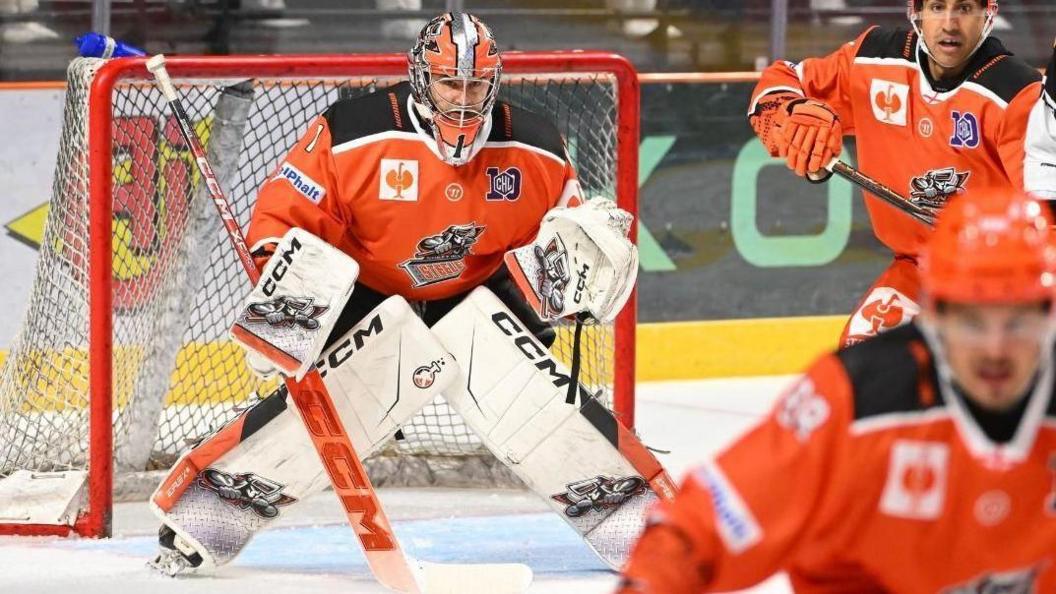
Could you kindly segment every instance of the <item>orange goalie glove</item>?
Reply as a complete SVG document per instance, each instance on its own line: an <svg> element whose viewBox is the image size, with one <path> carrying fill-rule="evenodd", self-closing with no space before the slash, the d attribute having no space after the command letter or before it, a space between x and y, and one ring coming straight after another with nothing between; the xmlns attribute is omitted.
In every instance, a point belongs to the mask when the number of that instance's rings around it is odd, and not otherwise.
<svg viewBox="0 0 1056 594"><path fill-rule="evenodd" d="M787 166L800 176L805 176L822 170L841 153L843 132L838 116L833 109L824 103L789 93L769 95L759 102L756 111L750 118L751 125L772 156L786 158Z"/></svg>

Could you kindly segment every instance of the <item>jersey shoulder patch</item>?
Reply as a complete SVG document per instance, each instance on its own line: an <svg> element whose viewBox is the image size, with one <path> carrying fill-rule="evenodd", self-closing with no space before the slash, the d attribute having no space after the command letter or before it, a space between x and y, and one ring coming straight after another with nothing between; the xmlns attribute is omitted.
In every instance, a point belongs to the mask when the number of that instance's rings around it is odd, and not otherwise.
<svg viewBox="0 0 1056 594"><path fill-rule="evenodd" d="M1042 79L1041 73L1022 60L1010 53L1004 52L994 56L969 76L967 80L985 87L1006 102L1009 102L1026 87ZM988 43L992 41L998 43L996 39L990 39Z"/></svg>
<svg viewBox="0 0 1056 594"><path fill-rule="evenodd" d="M901 28L874 27L865 34L855 57L870 58L887 58L902 59L912 62L916 61L917 36L912 30Z"/></svg>
<svg viewBox="0 0 1056 594"><path fill-rule="evenodd" d="M564 145L560 134L554 125L546 119L534 113L505 102L496 102L492 112L493 123L488 142L519 142L546 151L563 160L565 156Z"/></svg>
<svg viewBox="0 0 1056 594"><path fill-rule="evenodd" d="M914 324L908 324L838 351L836 355L845 369L853 390L855 420L891 413L906 412L919 412L942 404L931 353L922 334Z"/></svg>
<svg viewBox="0 0 1056 594"><path fill-rule="evenodd" d="M380 89L366 95L354 98L340 100L331 105L323 114L330 128L332 144L336 145L375 134L390 131L414 131L407 112L407 99L410 93L410 83L404 82L388 88Z"/></svg>

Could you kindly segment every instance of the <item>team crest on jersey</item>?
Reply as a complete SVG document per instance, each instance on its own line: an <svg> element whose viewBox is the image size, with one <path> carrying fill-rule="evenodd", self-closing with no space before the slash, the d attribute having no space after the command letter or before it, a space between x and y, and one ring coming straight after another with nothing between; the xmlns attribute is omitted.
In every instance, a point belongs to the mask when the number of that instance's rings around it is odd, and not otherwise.
<svg viewBox="0 0 1056 594"><path fill-rule="evenodd" d="M874 115L878 121L890 125L907 126L908 100L910 87L905 84L879 79L872 79L870 94Z"/></svg>
<svg viewBox="0 0 1056 594"><path fill-rule="evenodd" d="M487 167L486 172L490 181L490 188L486 196L486 200L491 201L498 201L502 200L513 201L519 198L521 191L521 183L522 175L520 170L516 167L510 167L501 171L498 167Z"/></svg>
<svg viewBox="0 0 1056 594"><path fill-rule="evenodd" d="M912 178L910 185L910 198L912 203L929 208L941 208L952 197L965 191L966 182L970 176L970 171L956 171L952 166L941 169L929 170L925 174Z"/></svg>
<svg viewBox="0 0 1056 594"><path fill-rule="evenodd" d="M297 499L281 493L286 486L253 473L240 473L232 474L213 468L208 468L201 473L198 482L200 486L215 493L222 501L242 509L250 509L259 516L266 518L273 518L279 515L279 507L293 503Z"/></svg>
<svg viewBox="0 0 1056 594"><path fill-rule="evenodd" d="M484 226L471 223L463 225L452 225L439 234L427 237L419 241L414 257L400 264L411 278L416 288L439 283L459 277L465 269L464 257L470 253L473 246L485 230Z"/></svg>
<svg viewBox="0 0 1056 594"><path fill-rule="evenodd" d="M405 201L412 202L418 200L418 161L414 160L388 159L381 159L380 168L379 199L393 201Z"/></svg>
<svg viewBox="0 0 1056 594"><path fill-rule="evenodd" d="M879 505L881 512L890 516L909 519L924 520L937 519L944 509L949 457L949 447L946 443L901 439L895 441L891 449L887 478Z"/></svg>
<svg viewBox="0 0 1056 594"><path fill-rule="evenodd" d="M953 122L954 131L952 136L949 141L950 147L961 148L977 148L980 143L980 133L978 120L976 116L968 111L963 113L956 111L952 111L951 115Z"/></svg>
<svg viewBox="0 0 1056 594"><path fill-rule="evenodd" d="M1040 573L1038 566L1029 568L1000 572L987 573L973 579L970 582L943 589L940 594L1035 594L1041 591L1037 589L1037 578Z"/></svg>

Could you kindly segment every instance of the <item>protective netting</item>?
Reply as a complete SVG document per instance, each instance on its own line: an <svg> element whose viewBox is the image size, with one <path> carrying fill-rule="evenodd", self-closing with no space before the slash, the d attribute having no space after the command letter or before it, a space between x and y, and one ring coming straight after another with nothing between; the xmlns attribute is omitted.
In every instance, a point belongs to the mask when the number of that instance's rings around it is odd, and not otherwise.
<svg viewBox="0 0 1056 594"><path fill-rule="evenodd" d="M152 83L119 82L112 96L113 136L113 343L114 461L118 472L167 468L179 454L275 386L260 383L245 367L242 352L229 341L226 333L249 286L163 98ZM88 126L89 85L102 61L78 58L70 66L60 153L36 279L22 331L14 341L0 376L0 478L16 469L45 470L85 469L88 440L88 353L94 344L88 333ZM239 83L237 71L227 80L174 80L242 228L247 226L257 189L307 127L308 122L337 99L362 94L395 79L256 79ZM614 196L617 116L615 78L609 74L510 75L505 76L501 98L552 119L564 134L587 196ZM479 442L440 398L403 428L403 438L392 441L378 459L403 460L412 455L450 461L486 454ZM581 380L594 391L610 397L613 383L613 332L608 326L588 326L583 333ZM567 363L572 351L572 328L561 328L552 352ZM384 465L372 464L372 477L384 483Z"/></svg>

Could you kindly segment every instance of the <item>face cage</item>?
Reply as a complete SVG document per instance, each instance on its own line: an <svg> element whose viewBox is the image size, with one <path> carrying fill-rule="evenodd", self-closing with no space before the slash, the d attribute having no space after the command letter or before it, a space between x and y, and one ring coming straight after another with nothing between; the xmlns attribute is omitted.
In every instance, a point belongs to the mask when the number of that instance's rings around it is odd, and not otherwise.
<svg viewBox="0 0 1056 594"><path fill-rule="evenodd" d="M984 16L986 20L983 30L976 45L963 61L970 60L993 31L998 10L998 0L987 0ZM917 0L907 0L907 17L918 37L920 47L927 56L938 62L926 44L920 24L922 18L916 8ZM959 66L962 64L946 65L939 63L943 67L950 68ZM927 0L920 0L922 9L924 4Z"/></svg>
<svg viewBox="0 0 1056 594"><path fill-rule="evenodd" d="M412 49L408 62L408 73L414 101L427 111L426 115L431 118L442 112L432 100L429 90L434 74L430 71L430 65L425 59L421 52L416 52ZM481 106L480 111L482 116L487 116L496 101L501 79L502 64L499 62L494 66L490 92ZM464 78L458 76L446 77L449 78Z"/></svg>
<svg viewBox="0 0 1056 594"><path fill-rule="evenodd" d="M493 81L494 77L489 78L449 76L437 76L433 75L427 89L426 95L429 103L429 108L433 113L434 118L442 118L445 123L457 127L470 127L481 122L490 111L497 95L497 88ZM468 92L466 87L471 83L478 81L488 86L487 92L480 101L473 103L450 103L443 99L437 100L434 95L439 96L444 91L429 92L428 88L438 87L446 81L459 81L462 86L462 97L465 98Z"/></svg>

